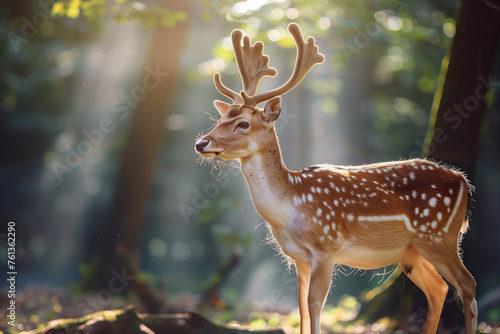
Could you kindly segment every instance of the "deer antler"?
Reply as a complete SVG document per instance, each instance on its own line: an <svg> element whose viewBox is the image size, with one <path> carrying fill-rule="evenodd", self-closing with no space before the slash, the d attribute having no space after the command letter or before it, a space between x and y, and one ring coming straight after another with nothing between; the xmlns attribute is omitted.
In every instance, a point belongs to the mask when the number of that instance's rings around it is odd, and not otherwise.
<svg viewBox="0 0 500 334"><path fill-rule="evenodd" d="M241 95L232 90L228 88L222 83L220 75L217 71L213 76L215 86L219 92L232 100L234 104L243 104L245 101Z"/></svg>
<svg viewBox="0 0 500 334"><path fill-rule="evenodd" d="M288 81L281 86L273 90L254 96L250 96L243 91L241 94L246 103L250 105L255 106L276 96L280 96L286 93L295 87L304 77L311 68L317 63L322 63L325 59L324 55L319 53L319 49L315 42L314 36L308 37L307 41L304 40L300 27L295 23L288 24L288 31L292 36L297 47L297 57L294 69L291 76Z"/></svg>
<svg viewBox="0 0 500 334"><path fill-rule="evenodd" d="M274 77L277 73L277 69L268 67L269 57L263 54L264 44L260 41L251 46L250 38L247 35L243 37L243 33L241 30L234 30L231 35L233 48L243 85L243 91L249 95L255 95L260 81L265 76L269 76ZM243 38L243 47L241 43L242 36Z"/></svg>
<svg viewBox="0 0 500 334"><path fill-rule="evenodd" d="M260 81L265 76L275 76L277 73L276 69L268 67L269 57L263 54L264 44L259 41L252 46L248 36L243 36L243 32L237 29L232 32L231 37L234 54L243 85L243 91L249 95L255 95ZM242 96L242 95L228 88L221 83L220 73L214 73L214 83L219 92L233 100L233 104L243 104L245 101ZM243 38L243 45L240 43Z"/></svg>
<svg viewBox="0 0 500 334"><path fill-rule="evenodd" d="M243 85L243 91L238 93L228 88L222 84L219 72L214 74L214 83L219 92L233 100L233 104L246 104L251 106L255 106L274 97L285 94L296 86L316 63L322 63L325 59L324 55L320 54L314 38L310 36L305 42L300 28L295 22L288 25L288 31L292 36L297 47L297 57L294 69L291 76L288 81L281 86L273 90L261 94L255 95L260 81L265 76L275 76L277 73L276 69L268 67L269 57L262 54L264 44L259 41L252 46L248 36L243 36L242 30L234 30L231 35L232 43L236 61ZM243 38L243 46L240 44Z"/></svg>

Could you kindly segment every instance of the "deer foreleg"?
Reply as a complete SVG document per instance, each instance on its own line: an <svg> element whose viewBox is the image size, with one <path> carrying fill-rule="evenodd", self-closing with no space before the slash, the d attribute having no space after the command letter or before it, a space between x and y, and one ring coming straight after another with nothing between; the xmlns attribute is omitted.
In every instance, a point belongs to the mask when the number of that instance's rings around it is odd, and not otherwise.
<svg viewBox="0 0 500 334"><path fill-rule="evenodd" d="M311 262L311 275L308 299L308 307L311 320L311 334L321 334L320 321L320 315L330 286L334 264L333 259L323 260L325 259L315 259L313 258Z"/></svg>
<svg viewBox="0 0 500 334"><path fill-rule="evenodd" d="M298 284L298 297L300 317L300 334L310 334L310 317L308 305L308 300L310 281L311 274L311 270L310 263L296 260L295 263L297 272Z"/></svg>

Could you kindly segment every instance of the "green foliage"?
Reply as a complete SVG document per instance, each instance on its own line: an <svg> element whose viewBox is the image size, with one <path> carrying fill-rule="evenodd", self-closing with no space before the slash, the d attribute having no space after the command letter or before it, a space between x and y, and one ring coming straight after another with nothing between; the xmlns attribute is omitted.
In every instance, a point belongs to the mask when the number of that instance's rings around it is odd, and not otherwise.
<svg viewBox="0 0 500 334"><path fill-rule="evenodd" d="M54 3L52 10L52 15L57 16L65 16L74 19L76 19L82 16L89 20L99 20L105 15L112 15L118 23L126 23L130 21L139 21L146 27L153 27L157 25L161 25L165 27L173 27L178 23L187 20L187 13L184 11L176 11L157 5L145 5L144 3L130 0L115 0L111 7L106 0L89 0L85 1L79 0L72 0L68 1L58 1Z"/></svg>

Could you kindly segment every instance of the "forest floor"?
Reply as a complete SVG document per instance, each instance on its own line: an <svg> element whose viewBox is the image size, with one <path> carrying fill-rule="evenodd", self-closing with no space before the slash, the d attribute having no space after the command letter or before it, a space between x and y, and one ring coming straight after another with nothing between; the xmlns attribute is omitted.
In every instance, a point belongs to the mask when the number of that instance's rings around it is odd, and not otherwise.
<svg viewBox="0 0 500 334"><path fill-rule="evenodd" d="M120 310L120 314L129 312L136 320L148 318L143 308L133 294L128 294L123 296L111 295L103 291L94 295L77 295L65 289L42 286L32 286L16 293L16 317L13 323L9 316L7 293L1 293L0 302L0 333L22 333L27 331L31 334L38 333L101 333L97 331L82 331L68 330L48 331L47 323L53 327L57 319L66 319L81 320L80 324L93 322L102 314L101 310ZM265 333L299 333L299 320L298 312L295 308L283 313L270 313L240 306L240 309L232 308L206 308L193 313L184 313L180 310L190 311L190 305L195 305L196 297L184 293L173 300L174 308L180 311L175 315L178 324L181 316L194 315L211 326L227 326L232 331L192 331L198 333L231 333L246 333L246 330ZM344 297L336 307L326 306L322 316L322 326L324 334L343 333L359 333L388 334L421 333L425 315L412 315L405 325L398 325L395 320L385 317L371 324L364 324L355 320L359 312L360 303L353 297ZM478 325L478 333L495 334L500 334L500 324L481 322ZM437 333L450 334L463 332L460 328L446 328L440 327ZM107 330L102 333L119 333L126 334L129 332ZM153 331L149 330L136 332L139 333L163 333L162 331ZM163 332L174 333L189 333L186 331L169 330ZM134 305L133 309L128 305ZM166 317L172 317L172 313ZM114 319L119 318L113 315ZM59 320L59 324L64 322Z"/></svg>

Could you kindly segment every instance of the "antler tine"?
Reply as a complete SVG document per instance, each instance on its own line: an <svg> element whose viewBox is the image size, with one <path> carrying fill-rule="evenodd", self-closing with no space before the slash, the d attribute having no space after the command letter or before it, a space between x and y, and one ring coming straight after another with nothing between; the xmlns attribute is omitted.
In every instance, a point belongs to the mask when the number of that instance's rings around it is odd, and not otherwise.
<svg viewBox="0 0 500 334"><path fill-rule="evenodd" d="M222 83L220 75L217 71L213 76L215 86L219 92L232 100L234 104L242 104L245 102L241 95L234 91L228 88Z"/></svg>
<svg viewBox="0 0 500 334"><path fill-rule="evenodd" d="M268 67L269 57L263 54L264 45L261 41L257 42L252 46L249 36L243 36L243 32L240 30L234 30L231 35L233 48L238 68L242 81L244 92L249 95L255 95L260 81L265 76L269 76L274 77L277 73L276 69ZM240 44L243 37L243 46Z"/></svg>
<svg viewBox="0 0 500 334"><path fill-rule="evenodd" d="M288 31L292 36L297 47L297 57L294 69L292 74L288 81L281 86L275 89L258 95L252 96L243 91L241 94L247 104L254 106L260 103L268 100L276 96L280 96L286 93L295 87L304 77L307 73L315 64L324 62L325 58L323 54L319 53L319 48L315 43L314 37L309 37L305 42L300 27L295 23L288 24Z"/></svg>

